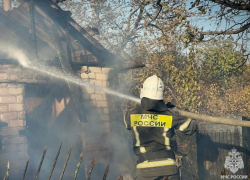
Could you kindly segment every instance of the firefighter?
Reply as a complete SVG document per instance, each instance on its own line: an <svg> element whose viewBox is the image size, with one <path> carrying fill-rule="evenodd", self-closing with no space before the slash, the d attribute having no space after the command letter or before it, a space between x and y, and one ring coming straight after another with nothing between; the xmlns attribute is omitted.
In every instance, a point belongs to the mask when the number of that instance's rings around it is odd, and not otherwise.
<svg viewBox="0 0 250 180"><path fill-rule="evenodd" d="M175 156L175 152L177 148L175 137L176 130L186 135L192 135L196 129L196 124L194 120L181 116L176 112L174 111L174 107L171 103L165 104L163 99L164 89L164 84L162 80L155 75L154 75L147 78L144 82L140 94L141 104L137 107L128 111L124 114L124 122L127 129L131 131L133 142L133 149L135 154L138 158L136 169L136 180L159 180L168 178L168 180L179 180L179 174Z"/></svg>

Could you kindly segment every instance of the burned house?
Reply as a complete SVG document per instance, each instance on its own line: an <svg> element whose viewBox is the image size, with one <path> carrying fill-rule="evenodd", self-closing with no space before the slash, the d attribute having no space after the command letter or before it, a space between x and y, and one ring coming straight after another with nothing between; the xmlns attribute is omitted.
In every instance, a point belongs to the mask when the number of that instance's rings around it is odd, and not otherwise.
<svg viewBox="0 0 250 180"><path fill-rule="evenodd" d="M26 175L34 179L45 146L48 146L46 157L43 165L41 171L49 172L58 148L62 142L61 154L65 154L62 160L58 160L56 168L62 169L63 164L71 144L73 145L71 158L76 160L71 162L75 168L82 149L84 154L84 166L89 165L92 159L96 158L97 163L107 165L110 159L110 153L109 144L106 137L110 134L111 121L117 121L117 117L112 112L116 107L115 103L110 103L109 96L103 91L88 87L77 85L68 79L66 81L60 78L56 72L52 72L55 68L68 75L81 78L86 82L101 87L108 87L110 77L115 77L116 71L144 66L139 62L133 61L126 56L116 55L108 51L85 30L70 17L70 12L64 11L57 5L57 1L45 0L33 1L17 0L18 6L12 9L11 0L2 0L0 11L0 178L5 177L7 162L10 161L10 180L22 175L26 161L30 156L30 164ZM43 64L42 68L35 69L24 67L16 60L25 54L35 64ZM65 176L73 177L74 169L65 172Z"/></svg>

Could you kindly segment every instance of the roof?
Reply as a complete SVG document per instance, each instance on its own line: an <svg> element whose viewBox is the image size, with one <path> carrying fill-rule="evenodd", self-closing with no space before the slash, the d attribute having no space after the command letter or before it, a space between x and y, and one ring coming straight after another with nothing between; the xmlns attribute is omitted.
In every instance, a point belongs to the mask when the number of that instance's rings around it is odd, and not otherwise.
<svg viewBox="0 0 250 180"><path fill-rule="evenodd" d="M73 66L79 64L82 66L86 65L93 66L120 67L124 62L131 65L132 60L128 55L127 57L113 54L106 49L83 28L72 19L70 11L64 11L55 3L50 0L40 0L36 1L34 0L34 12L36 32L36 39L39 59L54 61L58 56L58 52L52 36L51 29L56 29L58 36L58 40L62 49L68 56ZM0 40L6 42L11 42L22 49L29 54L34 53L34 41L31 31L32 31L30 17L30 6L28 0L17 0L20 2L20 6L12 10L7 12L0 8ZM141 66L143 64L137 61L137 65Z"/></svg>

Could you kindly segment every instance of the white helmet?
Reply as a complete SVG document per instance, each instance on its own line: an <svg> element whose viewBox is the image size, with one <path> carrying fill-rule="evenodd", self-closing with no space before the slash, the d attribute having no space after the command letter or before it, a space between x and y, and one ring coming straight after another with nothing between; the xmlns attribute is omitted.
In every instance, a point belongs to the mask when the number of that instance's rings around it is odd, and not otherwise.
<svg viewBox="0 0 250 180"><path fill-rule="evenodd" d="M163 100L164 87L164 83L163 82L160 78L155 75L149 77L144 81L143 86L142 90L141 88L140 98L146 97L147 98L157 100Z"/></svg>

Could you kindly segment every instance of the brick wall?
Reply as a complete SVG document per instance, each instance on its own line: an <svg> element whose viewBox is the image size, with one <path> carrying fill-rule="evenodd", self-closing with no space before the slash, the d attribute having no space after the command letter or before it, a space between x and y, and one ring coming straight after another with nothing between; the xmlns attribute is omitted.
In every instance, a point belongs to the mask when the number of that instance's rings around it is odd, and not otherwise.
<svg viewBox="0 0 250 180"><path fill-rule="evenodd" d="M97 90L87 87L83 87L83 95L84 105L87 110L89 114L88 122L83 124L81 131L82 134L83 148L85 152L85 157L89 163L94 157L99 162L107 162L109 158L109 148L107 140L107 136L110 130L110 121L109 106L107 100L106 93L102 91ZM108 87L109 85L108 79L109 75L108 75L111 68L89 67L90 73L86 74L87 67L82 67L81 72L81 78L90 83L99 86L104 87Z"/></svg>
<svg viewBox="0 0 250 180"><path fill-rule="evenodd" d="M24 85L20 84L16 84L0 83L0 121L2 125L0 128L0 138L1 142L0 155L0 171L6 170L7 161L10 160L11 170L14 173L19 173L14 170L17 168L19 169L24 167L28 156L27 151L28 150L27 139L25 133L26 119L25 121L24 99L23 101L24 95Z"/></svg>
<svg viewBox="0 0 250 180"><path fill-rule="evenodd" d="M31 70L22 68L21 66L11 65L0 65L0 83L5 82L10 82L17 83L15 82L28 83L47 83L49 80L49 78L41 74L42 73L35 72ZM1 58L0 60L1 62Z"/></svg>

